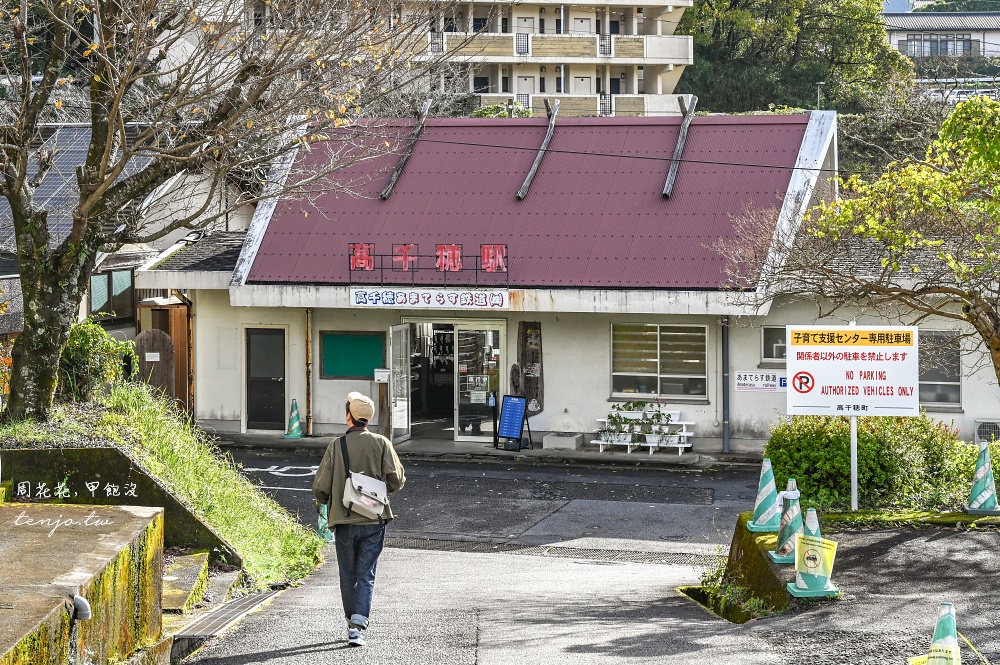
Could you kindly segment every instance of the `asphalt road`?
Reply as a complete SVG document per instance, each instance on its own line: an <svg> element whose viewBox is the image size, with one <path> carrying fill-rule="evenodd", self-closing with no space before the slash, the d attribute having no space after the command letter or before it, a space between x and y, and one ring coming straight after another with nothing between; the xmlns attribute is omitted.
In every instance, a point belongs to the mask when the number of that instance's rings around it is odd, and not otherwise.
<svg viewBox="0 0 1000 665"><path fill-rule="evenodd" d="M792 612L736 626L714 616L676 592L679 585L696 584L703 567L682 563L681 553L708 554L729 543L737 514L751 507L757 479L756 470L715 472L537 466L527 463L407 461L408 483L393 500L398 519L389 528L393 538L412 536L444 543L440 550L398 544L387 548L380 561L368 648L345 649L334 553L328 546L326 565L191 657L196 665L245 665L264 662L293 665L317 663L509 664L715 663L737 665L776 663L818 665L906 663L906 657L927 653L940 601L955 603L958 627L990 662L1000 662L1000 604L995 597L1000 559L1000 533L905 529L833 534L839 544L834 579L844 594L838 601L811 603ZM314 511L308 487L322 452L295 454L228 449L255 481L311 525ZM963 663L982 662L963 645ZM646 556L632 559L611 556L631 552Z"/></svg>
<svg viewBox="0 0 1000 665"><path fill-rule="evenodd" d="M641 551L716 552L719 545L728 546L737 514L752 507L758 477L756 470L714 471L670 471L621 468L536 465L530 462L448 462L404 459L407 481L403 490L391 498L395 518L389 533L449 540L479 540L537 545L557 543ZM296 515L305 525L314 526L315 510L310 489L322 450L294 452L230 448L226 450L257 485Z"/></svg>

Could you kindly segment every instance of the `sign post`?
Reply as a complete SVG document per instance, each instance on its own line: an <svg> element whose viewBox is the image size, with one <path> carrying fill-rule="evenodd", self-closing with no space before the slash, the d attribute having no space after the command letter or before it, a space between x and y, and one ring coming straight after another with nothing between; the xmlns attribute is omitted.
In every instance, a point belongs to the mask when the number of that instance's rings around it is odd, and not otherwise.
<svg viewBox="0 0 1000 665"><path fill-rule="evenodd" d="M916 327L888 326L806 326L788 325L786 331L788 388L787 393L787 415L850 416L851 434L851 510L858 510L857 453L857 416L919 416L919 377L918 332Z"/></svg>

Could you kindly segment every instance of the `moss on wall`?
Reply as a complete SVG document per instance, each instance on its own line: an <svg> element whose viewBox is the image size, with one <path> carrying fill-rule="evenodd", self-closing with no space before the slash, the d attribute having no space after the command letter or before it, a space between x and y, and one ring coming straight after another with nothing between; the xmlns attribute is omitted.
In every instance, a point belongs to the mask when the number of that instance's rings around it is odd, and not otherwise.
<svg viewBox="0 0 1000 665"><path fill-rule="evenodd" d="M63 665L69 661L70 653L70 632L71 628L70 615L67 607L51 614L39 627L36 631L23 639L8 652L0 656L0 665Z"/></svg>
<svg viewBox="0 0 1000 665"><path fill-rule="evenodd" d="M761 599L770 611L775 612L783 611L790 605L791 597L786 590L786 584L792 577L772 562L767 552L774 549L777 543L777 533L753 533L746 528L746 522L754 517L751 510L739 515L733 537L724 580L749 589L754 597Z"/></svg>
<svg viewBox="0 0 1000 665"><path fill-rule="evenodd" d="M8 482L0 484L0 505L9 501L12 494L12 487L13 483L9 480Z"/></svg>
<svg viewBox="0 0 1000 665"><path fill-rule="evenodd" d="M125 548L91 580L81 587L80 594L89 599L94 617L89 621L80 623L77 647L80 653L86 652L91 660L97 664L126 659L139 649L151 646L159 641L162 631L160 598L163 570L163 550L164 520L161 512L145 528L142 535Z"/></svg>

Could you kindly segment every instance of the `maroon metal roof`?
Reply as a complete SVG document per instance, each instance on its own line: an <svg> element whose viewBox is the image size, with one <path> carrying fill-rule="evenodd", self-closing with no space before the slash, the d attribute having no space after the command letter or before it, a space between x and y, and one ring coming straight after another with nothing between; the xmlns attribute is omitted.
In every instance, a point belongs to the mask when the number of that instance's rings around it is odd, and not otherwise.
<svg viewBox="0 0 1000 665"><path fill-rule="evenodd" d="M732 217L747 207L780 207L795 164L809 116L708 116L693 119L672 199L664 200L661 194L681 122L680 117L557 119L553 141L525 200L515 199L545 134L548 120L431 119L427 125L389 199L378 200L402 149L358 164L337 174L340 181L378 174L354 193L328 192L311 198L285 199L277 205L249 274L247 283L369 284L406 283L441 286L445 276L434 267L436 244L462 244L464 271L447 273L447 283L536 287L719 289L725 282L723 261L709 248L719 239L733 238ZM508 245L508 274L475 272L482 244ZM420 269L412 274L392 270L393 245L418 244ZM375 271L350 271L349 243L374 244ZM299 166L307 167L321 149L300 155ZM399 128L405 137L410 125Z"/></svg>

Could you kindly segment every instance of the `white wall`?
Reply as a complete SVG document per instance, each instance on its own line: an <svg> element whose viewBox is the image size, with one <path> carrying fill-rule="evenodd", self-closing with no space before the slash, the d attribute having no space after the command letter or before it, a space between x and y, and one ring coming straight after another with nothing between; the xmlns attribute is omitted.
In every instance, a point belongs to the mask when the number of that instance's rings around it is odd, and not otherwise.
<svg viewBox="0 0 1000 665"><path fill-rule="evenodd" d="M500 377L505 385L511 364L516 362L518 321L541 321L542 329L545 411L531 420L532 431L592 431L610 409L610 334L612 322L695 324L708 325L708 382L706 399L664 401L694 423L696 451L720 451L722 430L721 335L719 316L682 315L562 313L510 313L481 317L461 312L414 312L337 309L315 309L313 321L314 374L313 409L315 433L343 431L343 398L350 390L371 391L370 382L320 379L320 331L385 331L404 317L442 320L486 318L506 321L506 352ZM287 358L286 400L297 399L301 414L305 409L305 309L297 308L230 307L226 291L195 291L196 416L206 424L224 430L242 430L244 405L245 328L279 326L286 330ZM770 368L761 358L761 326L816 323L815 304L794 303L774 306L768 316L749 321L732 319L730 358L732 450L761 449L770 427L785 411L785 393L735 392L735 372ZM963 377L961 408L934 407L929 416L958 427L964 439L972 439L976 418L1000 418L1000 388L989 364L974 371L979 356L969 352L962 357L967 376ZM929 321L920 327L934 330L954 328L952 321ZM860 318L860 324L886 323L869 318ZM845 324L843 319L827 320L830 324Z"/></svg>

